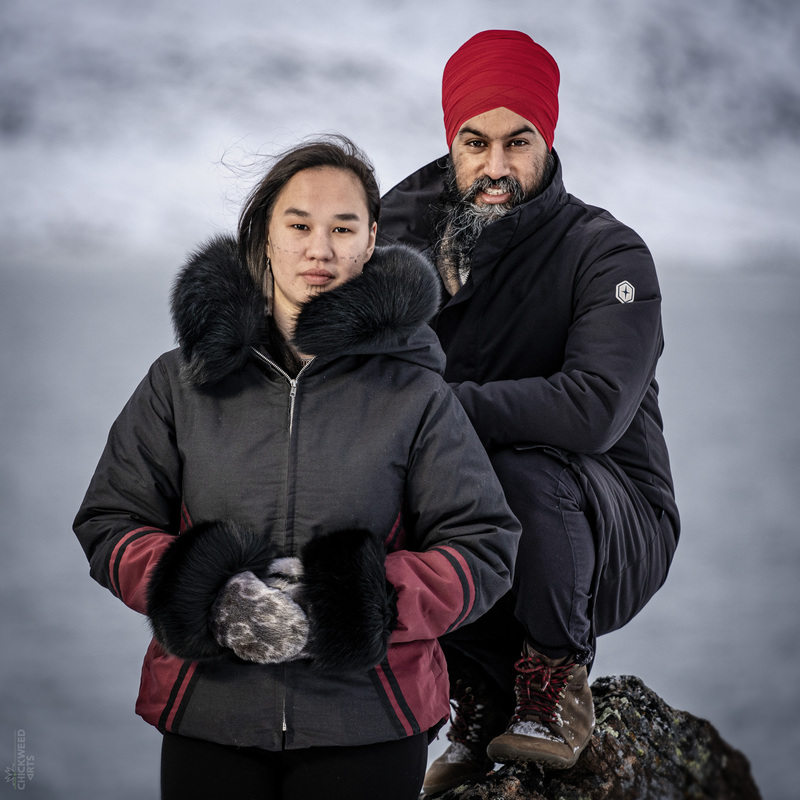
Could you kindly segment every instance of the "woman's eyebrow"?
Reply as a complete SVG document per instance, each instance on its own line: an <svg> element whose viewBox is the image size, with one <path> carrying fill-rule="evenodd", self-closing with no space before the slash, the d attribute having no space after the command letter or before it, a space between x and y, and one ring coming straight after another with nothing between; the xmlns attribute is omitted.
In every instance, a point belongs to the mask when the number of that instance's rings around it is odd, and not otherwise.
<svg viewBox="0 0 800 800"><path fill-rule="evenodd" d="M311 216L309 212L293 207L284 209L283 216L295 216L303 218L307 218ZM334 219L342 221L359 221L360 217L357 213L351 212L345 212L333 215Z"/></svg>

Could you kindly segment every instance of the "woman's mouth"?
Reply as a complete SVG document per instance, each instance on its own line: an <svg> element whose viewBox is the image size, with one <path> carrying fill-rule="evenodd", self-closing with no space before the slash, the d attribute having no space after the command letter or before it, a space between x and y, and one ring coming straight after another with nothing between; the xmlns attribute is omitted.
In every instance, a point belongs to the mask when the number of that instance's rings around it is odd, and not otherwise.
<svg viewBox="0 0 800 800"><path fill-rule="evenodd" d="M323 286L333 280L335 276L327 270L321 269L310 269L299 274L307 284L314 286Z"/></svg>

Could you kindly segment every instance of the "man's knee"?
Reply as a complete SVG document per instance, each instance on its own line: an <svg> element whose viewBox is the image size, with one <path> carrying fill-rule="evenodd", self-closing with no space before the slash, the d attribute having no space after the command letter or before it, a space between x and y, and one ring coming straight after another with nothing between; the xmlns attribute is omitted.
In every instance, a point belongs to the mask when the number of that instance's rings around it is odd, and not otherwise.
<svg viewBox="0 0 800 800"><path fill-rule="evenodd" d="M567 461L559 456L557 452L538 448L520 449L504 448L490 453L491 462L505 493L509 504L516 513L515 505L520 508L520 513L525 514L527 509L535 509L540 506L553 507L554 500L568 503L577 508L582 508L584 504L582 492L576 475Z"/></svg>

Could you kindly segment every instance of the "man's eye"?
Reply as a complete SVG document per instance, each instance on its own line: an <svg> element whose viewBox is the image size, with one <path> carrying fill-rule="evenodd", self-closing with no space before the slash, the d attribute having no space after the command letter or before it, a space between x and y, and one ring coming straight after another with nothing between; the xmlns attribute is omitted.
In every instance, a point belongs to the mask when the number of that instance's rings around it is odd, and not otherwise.
<svg viewBox="0 0 800 800"><path fill-rule="evenodd" d="M308 230L308 226L306 224L302 223L295 223L291 225L291 227L297 230Z"/></svg>
<svg viewBox="0 0 800 800"><path fill-rule="evenodd" d="M485 146L484 142L480 140L473 140L468 142L467 141L467 146L470 147L477 148L481 148Z"/></svg>
<svg viewBox="0 0 800 800"><path fill-rule="evenodd" d="M515 147L524 146L528 145L528 141L520 139L521 140L512 140L509 144L510 146Z"/></svg>
<svg viewBox="0 0 800 800"><path fill-rule="evenodd" d="M337 233L347 233L351 232L351 230L345 227L339 226L335 228L334 227L334 232Z"/></svg>

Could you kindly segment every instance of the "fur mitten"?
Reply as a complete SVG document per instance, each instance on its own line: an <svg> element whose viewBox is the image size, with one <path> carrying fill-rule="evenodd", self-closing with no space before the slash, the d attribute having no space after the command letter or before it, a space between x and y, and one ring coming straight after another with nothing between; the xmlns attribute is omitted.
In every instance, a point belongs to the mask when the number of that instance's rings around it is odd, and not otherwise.
<svg viewBox="0 0 800 800"><path fill-rule="evenodd" d="M212 610L219 595L231 577L249 571L257 577L266 578L275 554L266 537L231 522L203 522L176 537L155 565L148 584L147 597L147 611L155 637L166 651L172 655L189 660L209 659L222 656L231 651L217 641L211 628Z"/></svg>
<svg viewBox="0 0 800 800"><path fill-rule="evenodd" d="M303 566L301 560L295 557L281 557L270 561L268 573L264 580L267 585L280 590L289 595L295 602L299 602L299 598L301 591L301 581L303 574Z"/></svg>
<svg viewBox="0 0 800 800"><path fill-rule="evenodd" d="M212 607L211 628L218 643L233 650L236 655L245 660L258 663L280 663L301 656L307 641L309 625L305 613L287 593L262 581L248 570L230 578Z"/></svg>
<svg viewBox="0 0 800 800"><path fill-rule="evenodd" d="M386 579L384 562L386 553L382 542L367 530L342 530L318 536L304 546L301 556L304 570L300 600L307 613L310 625L307 652L318 668L332 671L367 670L380 663L386 656L390 634L396 625L396 592Z"/></svg>

